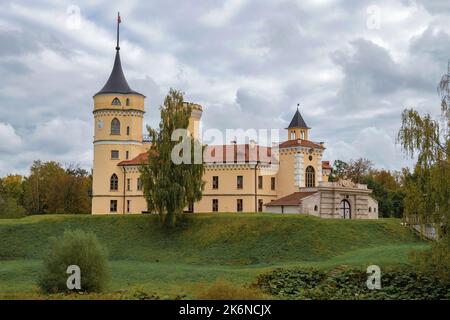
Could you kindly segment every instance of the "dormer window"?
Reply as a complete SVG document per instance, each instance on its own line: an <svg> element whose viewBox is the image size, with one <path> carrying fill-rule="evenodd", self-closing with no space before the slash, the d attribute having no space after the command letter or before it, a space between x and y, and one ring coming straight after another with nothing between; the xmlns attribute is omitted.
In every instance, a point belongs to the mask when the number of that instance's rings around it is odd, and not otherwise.
<svg viewBox="0 0 450 320"><path fill-rule="evenodd" d="M111 104L114 106L121 106L121 104L120 100L116 97L117 98L114 98Z"/></svg>

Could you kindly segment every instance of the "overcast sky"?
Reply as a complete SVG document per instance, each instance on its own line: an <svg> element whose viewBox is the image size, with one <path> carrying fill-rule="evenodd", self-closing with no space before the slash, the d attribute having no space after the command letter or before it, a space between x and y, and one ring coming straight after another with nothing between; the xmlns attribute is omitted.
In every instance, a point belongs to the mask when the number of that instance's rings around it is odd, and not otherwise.
<svg viewBox="0 0 450 320"><path fill-rule="evenodd" d="M291 119L299 101L302 115L310 128L310 140L325 142L327 148L323 160L370 158L378 168L397 169L412 164L395 145L395 137L399 127L401 111L406 107L413 107L424 113L440 114L436 87L450 59L450 3L446 0L399 1L275 0L110 1L63 1L59 0L21 1L0 0L0 176L10 173L26 173L33 160L56 160L64 164L76 163L87 169L92 168L93 96L105 83L111 71L114 57L116 12L121 11L121 57L126 77L131 87L147 96L145 122L154 126L159 120L158 108L170 87L185 91L186 100L203 104L203 128L251 128L284 129ZM78 8L81 15L77 21Z"/></svg>

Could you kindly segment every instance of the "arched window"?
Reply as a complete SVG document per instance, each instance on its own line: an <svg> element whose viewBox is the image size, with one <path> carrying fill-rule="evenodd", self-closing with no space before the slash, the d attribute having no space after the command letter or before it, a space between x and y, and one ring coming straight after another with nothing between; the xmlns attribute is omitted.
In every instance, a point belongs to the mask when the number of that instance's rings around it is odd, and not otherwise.
<svg viewBox="0 0 450 320"><path fill-rule="evenodd" d="M296 132L294 131L292 132L291 132L290 136L290 140L295 140L296 138Z"/></svg>
<svg viewBox="0 0 450 320"><path fill-rule="evenodd" d="M116 174L113 174L110 179L110 190L113 191L117 191L118 189L118 178Z"/></svg>
<svg viewBox="0 0 450 320"><path fill-rule="evenodd" d="M111 104L115 106L121 106L121 103L119 99L118 98L114 98Z"/></svg>
<svg viewBox="0 0 450 320"><path fill-rule="evenodd" d="M312 166L308 166L306 169L306 175L305 173L306 181L306 187L315 187L315 171L313 167Z"/></svg>
<svg viewBox="0 0 450 320"><path fill-rule="evenodd" d="M114 118L111 122L111 134L114 135L120 135L120 121L116 118Z"/></svg>
<svg viewBox="0 0 450 320"><path fill-rule="evenodd" d="M351 219L351 208L350 204L346 199L342 200L339 206L339 210L341 218L346 219Z"/></svg>
<svg viewBox="0 0 450 320"><path fill-rule="evenodd" d="M314 211L318 211L318 206L316 204L314 207Z"/></svg>
<svg viewBox="0 0 450 320"><path fill-rule="evenodd" d="M126 100L126 106L129 106L130 104L130 100L128 97Z"/></svg>

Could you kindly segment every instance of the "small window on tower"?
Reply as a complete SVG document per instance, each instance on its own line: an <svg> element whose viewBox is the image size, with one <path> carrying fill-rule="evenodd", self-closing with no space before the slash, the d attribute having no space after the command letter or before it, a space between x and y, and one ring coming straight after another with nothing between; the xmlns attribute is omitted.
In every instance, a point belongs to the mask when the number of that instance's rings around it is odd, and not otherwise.
<svg viewBox="0 0 450 320"><path fill-rule="evenodd" d="M121 103L119 99L118 98L114 98L111 104L115 106L121 106Z"/></svg>
<svg viewBox="0 0 450 320"><path fill-rule="evenodd" d="M130 135L130 128L128 125L126 129L126 134L129 135Z"/></svg>
<svg viewBox="0 0 450 320"><path fill-rule="evenodd" d="M130 104L130 100L128 97L126 100L126 106L129 106Z"/></svg>
<svg viewBox="0 0 450 320"><path fill-rule="evenodd" d="M111 122L111 135L120 135L120 121L116 118L114 118Z"/></svg>
<svg viewBox="0 0 450 320"><path fill-rule="evenodd" d="M119 151L117 150L111 150L111 159L119 159Z"/></svg>

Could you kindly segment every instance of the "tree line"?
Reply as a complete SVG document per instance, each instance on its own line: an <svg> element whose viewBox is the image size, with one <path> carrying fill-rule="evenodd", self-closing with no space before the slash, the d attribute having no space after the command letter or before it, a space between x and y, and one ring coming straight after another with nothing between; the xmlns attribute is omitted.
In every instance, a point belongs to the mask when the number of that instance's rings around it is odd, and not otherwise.
<svg viewBox="0 0 450 320"><path fill-rule="evenodd" d="M91 201L90 197L92 182L92 176L85 170L76 165L63 166L57 162L51 161L48 162L36 161L31 165L29 176L13 175L9 175L0 179L0 217L7 218L19 217L32 214L76 213L90 213L91 209Z"/></svg>

